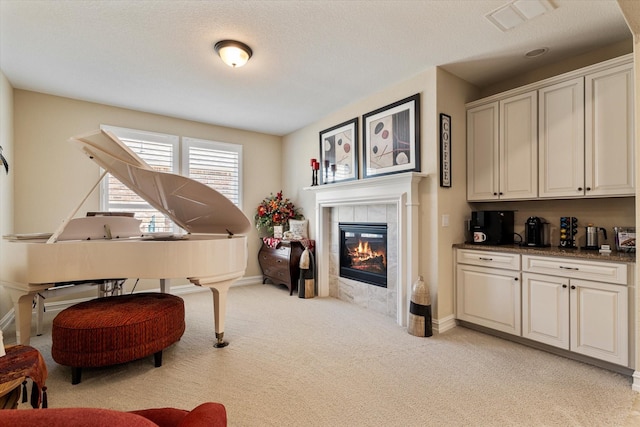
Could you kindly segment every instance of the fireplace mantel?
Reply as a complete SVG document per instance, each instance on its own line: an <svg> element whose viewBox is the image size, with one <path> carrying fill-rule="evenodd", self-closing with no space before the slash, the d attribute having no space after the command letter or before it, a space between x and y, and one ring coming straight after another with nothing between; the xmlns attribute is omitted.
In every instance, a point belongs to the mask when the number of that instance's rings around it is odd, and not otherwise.
<svg viewBox="0 0 640 427"><path fill-rule="evenodd" d="M386 204L395 205L398 219L398 262L397 323L406 327L411 286L420 274L418 265L419 257L419 182L429 175L415 172L389 175L308 187L303 190L315 192L315 205L316 215L315 232L318 279L318 296L329 296L329 250L331 231L329 210L334 207L371 204Z"/></svg>

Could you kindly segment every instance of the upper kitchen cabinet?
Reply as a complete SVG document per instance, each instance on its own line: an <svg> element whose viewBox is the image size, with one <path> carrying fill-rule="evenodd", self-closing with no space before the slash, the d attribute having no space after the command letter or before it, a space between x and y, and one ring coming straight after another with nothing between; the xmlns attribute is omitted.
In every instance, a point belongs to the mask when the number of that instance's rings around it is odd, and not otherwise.
<svg viewBox="0 0 640 427"><path fill-rule="evenodd" d="M590 74L585 77L585 186L586 196L629 196L635 194L634 154L634 130L633 69L632 64L625 64L610 69Z"/></svg>
<svg viewBox="0 0 640 427"><path fill-rule="evenodd" d="M467 200L472 201L635 196L633 73L632 54L620 57L472 102L467 105Z"/></svg>
<svg viewBox="0 0 640 427"><path fill-rule="evenodd" d="M622 196L631 196L635 194L634 179L633 102L632 64L625 64L539 89L540 99L539 110L540 198Z"/></svg>
<svg viewBox="0 0 640 427"><path fill-rule="evenodd" d="M575 197L584 195L585 160L584 145L584 78L580 77L568 81L555 84L539 90L539 156L540 160L539 177L539 197Z"/></svg>
<svg viewBox="0 0 640 427"><path fill-rule="evenodd" d="M469 109L467 115L467 197L468 201L533 199L537 196L537 94L535 90L527 93L517 95L495 102Z"/></svg>

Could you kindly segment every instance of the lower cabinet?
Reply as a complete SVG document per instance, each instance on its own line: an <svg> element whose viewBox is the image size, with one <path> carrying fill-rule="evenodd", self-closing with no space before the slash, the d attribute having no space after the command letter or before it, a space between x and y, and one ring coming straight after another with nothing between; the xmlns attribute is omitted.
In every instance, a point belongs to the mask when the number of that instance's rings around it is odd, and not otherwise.
<svg viewBox="0 0 640 427"><path fill-rule="evenodd" d="M632 282L631 271L624 263L591 261L568 258L534 256L476 250L456 249L456 315L458 319L612 363L629 367L631 361L629 344L632 328L629 318L630 304L628 284Z"/></svg>
<svg viewBox="0 0 640 427"><path fill-rule="evenodd" d="M488 252L468 251L462 251L458 253L458 259L472 264L458 264L456 273L457 281L457 313L459 319L508 333L520 335L521 331L521 315L520 272L508 269L513 266L513 257L517 257L518 261L516 265L519 269L519 255L506 256ZM508 268L495 268L496 265Z"/></svg>
<svg viewBox="0 0 640 427"><path fill-rule="evenodd" d="M527 273L522 273L522 337L540 342L624 366L628 365L628 291L627 286Z"/></svg>

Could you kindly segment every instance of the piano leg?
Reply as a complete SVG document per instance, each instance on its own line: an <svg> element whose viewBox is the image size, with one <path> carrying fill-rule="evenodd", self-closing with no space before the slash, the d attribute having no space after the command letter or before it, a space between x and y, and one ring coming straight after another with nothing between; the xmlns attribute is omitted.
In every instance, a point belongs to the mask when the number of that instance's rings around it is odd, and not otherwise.
<svg viewBox="0 0 640 427"><path fill-rule="evenodd" d="M236 281L238 277L228 280L207 283L207 279L203 278L188 278L192 283L199 286L204 286L211 289L213 298L214 314L214 325L216 341L214 347L219 348L226 347L229 343L224 341L224 325L226 313L226 303L228 291L232 283Z"/></svg>
<svg viewBox="0 0 640 427"><path fill-rule="evenodd" d="M213 294L214 316L214 325L216 340L214 347L219 348L226 347L229 343L224 341L224 327L226 312L226 304L227 294L231 283L219 284L209 286Z"/></svg>
<svg viewBox="0 0 640 427"><path fill-rule="evenodd" d="M31 328L32 308L33 301L35 294L11 288L6 288L6 290L9 294L14 305L16 332L16 344L29 345L30 341Z"/></svg>
<svg viewBox="0 0 640 427"><path fill-rule="evenodd" d="M36 311L37 315L36 326L36 336L42 336L42 328L45 309L44 302L44 297L38 294L35 298L36 298Z"/></svg>

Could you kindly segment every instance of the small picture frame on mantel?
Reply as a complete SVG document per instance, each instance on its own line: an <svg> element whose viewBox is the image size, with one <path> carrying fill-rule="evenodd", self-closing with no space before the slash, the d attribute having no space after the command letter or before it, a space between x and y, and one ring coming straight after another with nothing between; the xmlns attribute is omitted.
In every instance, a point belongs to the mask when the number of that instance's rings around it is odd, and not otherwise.
<svg viewBox="0 0 640 427"><path fill-rule="evenodd" d="M358 117L347 121L322 131L319 133L320 151L320 184L327 184L358 179Z"/></svg>
<svg viewBox="0 0 640 427"><path fill-rule="evenodd" d="M440 186L446 188L450 188L452 184L451 173L451 118L448 114L441 113L440 116Z"/></svg>

